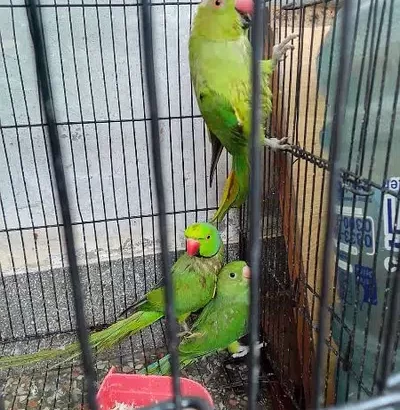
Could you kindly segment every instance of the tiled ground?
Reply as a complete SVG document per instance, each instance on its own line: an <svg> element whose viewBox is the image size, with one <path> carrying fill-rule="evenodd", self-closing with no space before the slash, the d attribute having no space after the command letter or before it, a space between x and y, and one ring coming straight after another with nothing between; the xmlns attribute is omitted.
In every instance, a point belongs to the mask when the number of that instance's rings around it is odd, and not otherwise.
<svg viewBox="0 0 400 410"><path fill-rule="evenodd" d="M0 383L3 387L6 410L19 410L23 409L36 410L63 410L67 409L76 410L82 410L87 408L85 402L85 388L84 377L78 363L51 369L51 364L0 372ZM247 367L243 361L234 361L228 358L227 353L221 353L202 360L183 371L182 375L202 383L209 391L214 401L216 409L247 409L246 387L247 373ZM137 341L133 340L125 343L112 351L97 357L96 368L99 382L101 382L111 366L116 366L120 372L133 373L142 369L146 363L153 361L165 353L165 348L145 349L146 355L141 352L137 353L138 346ZM70 334L40 342L42 347L47 344L58 346L64 344L71 339ZM19 352L32 350L37 341L31 341L12 345L13 350ZM259 405L261 410L269 407L269 401L263 393ZM1 350L1 354L7 354L12 346L8 345Z"/></svg>

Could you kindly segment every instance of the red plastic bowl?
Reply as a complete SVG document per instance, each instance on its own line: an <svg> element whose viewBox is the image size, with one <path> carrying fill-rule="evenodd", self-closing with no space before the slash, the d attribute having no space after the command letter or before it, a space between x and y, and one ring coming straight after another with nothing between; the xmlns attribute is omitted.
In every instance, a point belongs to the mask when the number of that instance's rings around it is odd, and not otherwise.
<svg viewBox="0 0 400 410"><path fill-rule="evenodd" d="M116 373L116 369L112 367L104 379L97 394L98 403L101 410L110 410L114 408L117 403L139 407L146 406L164 401L169 400L173 397L172 384L172 378L168 376L148 376L144 375ZM181 392L183 396L196 396L204 399L214 408L212 399L207 390L200 384L194 381L184 378L180 378L181 388Z"/></svg>

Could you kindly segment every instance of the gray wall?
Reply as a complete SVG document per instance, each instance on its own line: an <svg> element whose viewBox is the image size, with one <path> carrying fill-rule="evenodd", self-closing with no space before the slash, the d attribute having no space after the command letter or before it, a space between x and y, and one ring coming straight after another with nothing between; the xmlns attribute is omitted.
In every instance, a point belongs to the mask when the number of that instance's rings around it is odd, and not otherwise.
<svg viewBox="0 0 400 410"><path fill-rule="evenodd" d="M79 260L81 264L121 258L121 247L125 256L148 254L158 249L159 241L154 239L152 214L157 213L148 145L150 139L147 104L143 98L143 51L138 26L140 22L140 8L130 1L125 8L122 1L113 1L111 8L102 0L96 9L94 1L74 2L70 8L64 0L55 8L52 1L44 0L41 9L57 118L64 156L64 164L70 189L72 218L74 222ZM0 214L0 263L4 276L18 272L43 270L62 266L58 206L49 165L48 148L39 100L32 45L24 7L1 8L0 21L2 44L0 64L0 119L2 128L0 150L1 205ZM158 82L160 122L166 192L167 211L178 215L169 217L169 241L172 248L181 247L183 228L197 217L194 212L189 212L186 219L182 212L216 206L216 193L221 191L226 172L225 158L220 162L218 187L208 188L206 181L209 165L210 149L196 103L192 98L188 61L187 46L191 16L196 6L167 4L153 7L156 74ZM207 219L205 212L197 214L198 219ZM23 5L20 0L13 5ZM229 229L233 236L234 226Z"/></svg>
<svg viewBox="0 0 400 410"><path fill-rule="evenodd" d="M111 8L102 0L96 8L93 1L65 3L43 0L41 10L57 120L64 157L64 166L69 188L77 252L86 299L88 324L111 323L125 305L144 293L159 276L158 252L160 240L157 230L157 210L149 147L150 138L147 103L144 99L142 47L139 28L141 9L131 2L124 8L122 1L113 1ZM23 1L19 0L13 7L1 8L0 109L1 140L0 149L0 320L2 324L0 339L71 329L75 324L69 284L66 257L58 203L49 157L49 148L38 91L32 43ZM155 62L158 84L161 137L168 217L168 236L170 249L183 249L183 227L196 220L206 220L213 211L200 211L217 206L217 192L221 192L227 169L224 156L218 171L218 187L209 188L206 179L209 167L210 149L197 106L192 95L188 63L188 40L191 16L196 6L167 4L152 7L154 23ZM222 228L224 238L236 243L238 219L234 216L227 232L225 222Z"/></svg>

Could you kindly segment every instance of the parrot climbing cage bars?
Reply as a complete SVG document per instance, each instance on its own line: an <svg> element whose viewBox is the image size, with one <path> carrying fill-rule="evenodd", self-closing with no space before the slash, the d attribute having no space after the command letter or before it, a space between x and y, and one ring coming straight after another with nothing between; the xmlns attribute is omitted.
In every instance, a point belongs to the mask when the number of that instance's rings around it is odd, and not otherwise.
<svg viewBox="0 0 400 410"><path fill-rule="evenodd" d="M343 188L350 181L359 188L367 189L372 187L393 196L398 200L399 194L344 168L339 161L340 149L343 143L346 103L350 86L350 71L347 58L350 53L350 41L351 31L349 27L352 10L359 10L360 0L353 2L347 1L343 2L343 20L340 32L341 42L339 65L342 69L335 89L334 108L329 159L325 160L305 150L296 147L291 155L314 164L329 172L329 192L324 247L324 255L319 298L318 331L315 355L315 367L313 372L311 408L319 409L326 401L326 394L323 390L325 353L325 348L330 346L332 338L326 331L333 314L328 302L330 289L329 282L332 259L338 266L338 257L331 247L332 240L341 228L341 221L338 228L335 210L339 201L343 209ZM40 22L39 11L40 3L36 0L27 0L26 7L35 54L38 77L50 142L52 162L62 216L77 325L77 333L83 356L83 365L88 394L89 409L97 409L96 398L96 374L89 346L87 326L85 320L82 291L75 250L67 182L62 157L62 152L53 103L53 91L51 87L51 72L47 64L46 35ZM157 104L157 93L152 32L152 22L151 7L148 0L141 3L146 81L150 113L152 161L158 210L159 234L161 238L161 267L166 286L168 349L171 354L174 398L171 403L160 403L150 408L155 410L188 408L207 409L207 405L200 400L182 398L180 391L177 351L177 326L173 308L174 298L169 267L168 242L166 213L164 175L161 157L159 116ZM255 410L259 383L259 351L255 347L259 336L260 308L263 316L268 313L263 296L260 305L259 286L265 280L261 277L262 243L260 238L261 210L261 151L259 145L258 126L252 129L251 148L251 173L249 205L249 263L252 269L250 324L250 345L248 383L248 409ZM376 373L379 396L347 405L343 407L358 410L388 408L400 403L400 385L399 374L389 377L398 337L397 324L400 312L400 281L397 266L392 279L386 316L382 323L382 348ZM253 47L252 72L252 87L255 91L252 95L252 123L256 125L259 121L260 97L260 72L258 61L262 59L263 49L263 25L264 5L261 0L256 0L251 34ZM389 267L393 264L397 232L395 223L392 233ZM400 76L397 77L393 113L397 105ZM382 0L392 16L394 0ZM374 27L380 27L377 31L377 49L382 30L375 15ZM394 119L391 120L389 147L393 138ZM397 200L393 220L398 221L399 204ZM340 197L337 188L337 181L343 181ZM0 410L5 409L4 402L0 395ZM378 1L371 0L371 5L377 7ZM373 82L372 71L368 81ZM325 377L325 391L328 384ZM376 150L376 137L373 144ZM301 0L299 7L304 7ZM276 2L270 1L269 6Z"/></svg>

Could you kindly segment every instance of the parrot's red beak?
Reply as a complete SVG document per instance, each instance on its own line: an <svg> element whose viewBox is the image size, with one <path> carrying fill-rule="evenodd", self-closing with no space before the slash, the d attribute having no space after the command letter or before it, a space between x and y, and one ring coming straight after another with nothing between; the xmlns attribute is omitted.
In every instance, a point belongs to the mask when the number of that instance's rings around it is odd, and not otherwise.
<svg viewBox="0 0 400 410"><path fill-rule="evenodd" d="M186 251L188 255L192 257L193 256L197 255L200 247L200 243L196 240L192 239L187 239L186 244Z"/></svg>
<svg viewBox="0 0 400 410"><path fill-rule="evenodd" d="M252 15L254 7L253 0L236 0L235 3L235 7L238 12L243 15L247 15L248 14Z"/></svg>
<svg viewBox="0 0 400 410"><path fill-rule="evenodd" d="M249 265L248 267L247 265L243 267L242 271L242 275L245 279L249 280L251 276L251 271L249 267Z"/></svg>

